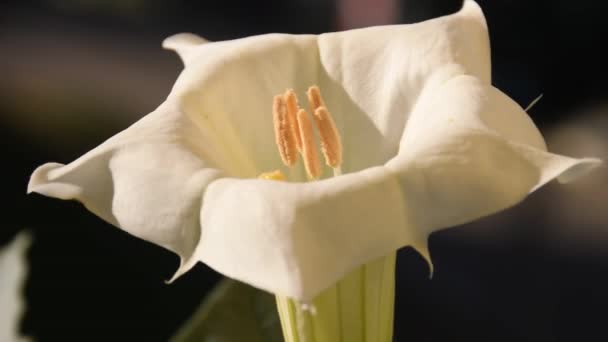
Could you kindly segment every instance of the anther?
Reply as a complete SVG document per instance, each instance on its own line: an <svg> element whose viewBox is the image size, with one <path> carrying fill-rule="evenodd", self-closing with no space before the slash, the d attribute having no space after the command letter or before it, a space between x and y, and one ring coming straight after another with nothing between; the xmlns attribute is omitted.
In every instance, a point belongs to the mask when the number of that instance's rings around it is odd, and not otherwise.
<svg viewBox="0 0 608 342"><path fill-rule="evenodd" d="M342 148L341 139L332 116L325 106L321 106L316 109L313 116L319 133L321 146L321 151L324 156L326 164L334 169L340 167L342 160Z"/></svg>
<svg viewBox="0 0 608 342"><path fill-rule="evenodd" d="M311 108L311 112L313 113L315 112L317 108L322 107L320 106L326 107L326 106L320 92L319 86L314 85L308 88L307 94L308 100L310 104Z"/></svg>
<svg viewBox="0 0 608 342"><path fill-rule="evenodd" d="M287 166L293 166L297 159L297 153L295 135L287 113L285 102L282 95L276 95L273 100L273 120L274 124L275 140L282 162Z"/></svg>
<svg viewBox="0 0 608 342"><path fill-rule="evenodd" d="M291 89L289 89L284 93L283 98L285 102L287 110L287 115L291 126L292 132L295 138L295 142L297 150L301 152L302 150L302 145L297 118L297 113L299 108L297 98L295 92Z"/></svg>
<svg viewBox="0 0 608 342"><path fill-rule="evenodd" d="M297 114L297 118L302 144L302 156L307 174L310 179L317 179L321 174L321 169L316 147L315 145L312 125L309 117L306 111L302 109L300 109Z"/></svg>

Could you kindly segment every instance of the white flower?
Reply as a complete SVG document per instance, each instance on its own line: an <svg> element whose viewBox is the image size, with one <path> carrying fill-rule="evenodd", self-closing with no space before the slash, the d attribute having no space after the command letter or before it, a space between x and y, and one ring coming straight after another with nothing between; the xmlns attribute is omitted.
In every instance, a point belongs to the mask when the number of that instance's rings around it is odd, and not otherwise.
<svg viewBox="0 0 608 342"><path fill-rule="evenodd" d="M100 217L132 234L176 252L181 258L180 275L200 260L221 273L270 292L303 300L311 299L355 267L405 246L413 246L428 259L427 237L433 231L464 223L513 205L553 178L572 179L600 162L594 159L575 159L548 153L542 137L522 108L491 84L489 40L485 20L478 5L468 0L458 13L416 24L378 27L318 35L272 34L214 43L186 33L168 38L163 45L178 52L186 66L165 102L155 111L67 166L51 162L38 168L31 177L29 190L53 197L78 200ZM274 144L271 110L272 96L292 87L300 96L312 84L320 86L343 139L343 176L308 183L280 182L254 179L261 173L282 165ZM305 179L300 165L290 176L300 180Z"/></svg>

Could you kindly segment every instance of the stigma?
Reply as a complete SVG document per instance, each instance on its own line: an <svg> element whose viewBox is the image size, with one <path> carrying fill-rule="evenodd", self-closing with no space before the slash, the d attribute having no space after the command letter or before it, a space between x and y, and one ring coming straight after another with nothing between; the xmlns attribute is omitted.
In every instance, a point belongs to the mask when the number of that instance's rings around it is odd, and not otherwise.
<svg viewBox="0 0 608 342"><path fill-rule="evenodd" d="M265 172L263 173L258 176L259 179L272 180L279 181L283 181L287 180L283 173L279 170L273 170L275 171Z"/></svg>

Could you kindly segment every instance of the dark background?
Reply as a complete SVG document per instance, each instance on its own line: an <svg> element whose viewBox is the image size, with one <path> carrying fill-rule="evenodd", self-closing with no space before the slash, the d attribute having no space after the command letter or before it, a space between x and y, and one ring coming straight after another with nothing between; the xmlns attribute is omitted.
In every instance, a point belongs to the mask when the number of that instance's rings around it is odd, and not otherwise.
<svg viewBox="0 0 608 342"><path fill-rule="evenodd" d="M28 305L22 331L40 341L99 340L165 341L193 311L220 276L201 264L170 286L163 284L177 267L177 258L167 251L130 236L98 219L77 203L54 200L36 194L25 196L27 180L36 166L48 161L69 162L152 110L164 100L183 65L174 54L160 49L161 40L171 34L189 30L214 41L270 32L315 33L338 30L338 5L330 1L249 1L245 0L199 1L137 0L121 1L77 0L4 1L0 6L0 138L2 193L0 245L24 228L33 232L35 241L30 253L31 270L26 289ZM430 245L436 269L434 280L428 280L425 262L410 249L399 251L395 341L608 341L605 312L608 302L608 223L605 219L606 178L596 180L583 186L591 191L581 193L552 184L514 208L478 222L433 234ZM605 122L608 94L605 44L608 31L605 2L594 0L565 1L491 0L479 1L487 17L491 36L494 84L524 106L543 92L545 98L529 113L543 133L583 122L590 130L572 141L556 141L555 145L569 147L592 136L593 151L606 152L606 132L593 122ZM439 0L402 0L399 4L398 22L410 23L457 11L461 1Z"/></svg>

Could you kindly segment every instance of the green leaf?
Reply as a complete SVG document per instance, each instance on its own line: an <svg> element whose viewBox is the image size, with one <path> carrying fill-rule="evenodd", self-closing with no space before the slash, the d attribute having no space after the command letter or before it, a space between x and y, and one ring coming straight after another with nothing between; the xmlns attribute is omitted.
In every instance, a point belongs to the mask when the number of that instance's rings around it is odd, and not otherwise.
<svg viewBox="0 0 608 342"><path fill-rule="evenodd" d="M256 342L283 342L282 335L275 299L272 295L231 279L223 279L212 291L203 302L200 307L171 340L173 342L237 342L241 341Z"/></svg>

